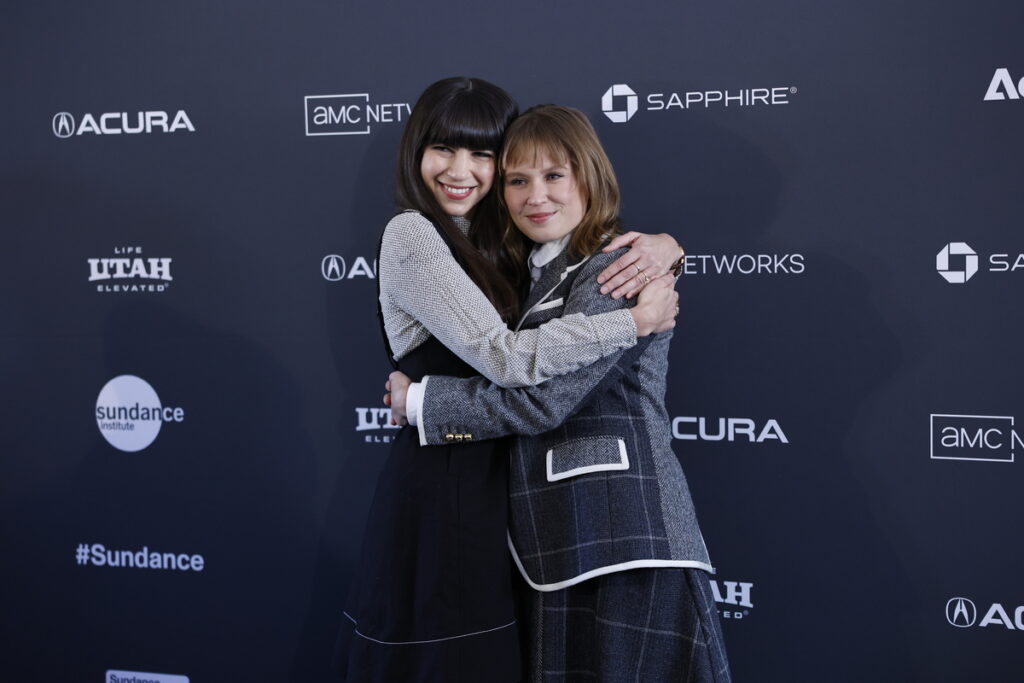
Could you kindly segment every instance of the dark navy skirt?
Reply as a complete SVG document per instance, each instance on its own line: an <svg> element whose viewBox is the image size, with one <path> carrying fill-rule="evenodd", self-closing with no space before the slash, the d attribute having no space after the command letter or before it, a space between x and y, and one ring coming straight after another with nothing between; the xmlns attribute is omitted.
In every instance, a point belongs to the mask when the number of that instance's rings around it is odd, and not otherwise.
<svg viewBox="0 0 1024 683"><path fill-rule="evenodd" d="M367 523L362 552L343 617L334 661L344 680L354 683L459 682L515 683L521 679L521 656L513 601L507 533L508 495L508 442L500 440L422 447L414 426L400 429L378 482ZM448 351L432 340L415 352L416 359L429 358L434 366Z"/></svg>
<svg viewBox="0 0 1024 683"><path fill-rule="evenodd" d="M539 683L617 683L621 682L728 683L731 679L717 611L706 572L698 569L660 568L623 571L594 578L563 590L544 593L530 591L525 600L529 614L524 634L528 671L524 680Z"/></svg>

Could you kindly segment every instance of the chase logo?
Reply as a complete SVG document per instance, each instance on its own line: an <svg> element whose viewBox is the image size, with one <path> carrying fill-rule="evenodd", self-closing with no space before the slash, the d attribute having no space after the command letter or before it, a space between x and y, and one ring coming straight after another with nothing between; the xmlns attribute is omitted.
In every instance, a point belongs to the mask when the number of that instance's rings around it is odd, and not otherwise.
<svg viewBox="0 0 1024 683"><path fill-rule="evenodd" d="M64 112L60 112L54 116L52 123L53 131L56 136L60 138L67 138L73 136L75 129L75 122L74 118L70 113Z"/></svg>
<svg viewBox="0 0 1024 683"><path fill-rule="evenodd" d="M305 96L305 136L346 135L365 135L371 133L371 124L377 123L384 124L402 122L404 117L411 113L411 106L407 103L372 104L368 93Z"/></svg>
<svg viewBox="0 0 1024 683"><path fill-rule="evenodd" d="M970 246L963 242L955 242L945 245L936 256L936 269L940 276L950 283L965 283L978 272L979 259L977 254ZM950 268L950 256L963 257L960 268Z"/></svg>
<svg viewBox="0 0 1024 683"><path fill-rule="evenodd" d="M613 122L619 123L627 121L635 115L638 109L638 96L627 84L615 84L609 88L602 97L602 110L607 118ZM624 105L623 109L616 108L615 97L624 98L624 100L620 100Z"/></svg>
<svg viewBox="0 0 1024 683"><path fill-rule="evenodd" d="M946 617L949 623L954 626L960 628L967 628L973 626L977 619L977 610L975 604L972 600L961 597L955 597L948 601L946 607Z"/></svg>

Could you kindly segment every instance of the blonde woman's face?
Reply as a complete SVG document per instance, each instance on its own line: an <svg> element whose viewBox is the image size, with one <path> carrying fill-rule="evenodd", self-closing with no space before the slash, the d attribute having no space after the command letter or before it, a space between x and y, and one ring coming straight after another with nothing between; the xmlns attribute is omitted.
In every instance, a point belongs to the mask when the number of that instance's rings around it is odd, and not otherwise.
<svg viewBox="0 0 1024 683"><path fill-rule="evenodd" d="M534 242L541 243L556 241L573 231L581 222L585 213L586 203L576 178L568 162L554 162L546 152L533 155L525 155L523 159L531 159L505 169L503 190L505 202L514 223L521 232Z"/></svg>

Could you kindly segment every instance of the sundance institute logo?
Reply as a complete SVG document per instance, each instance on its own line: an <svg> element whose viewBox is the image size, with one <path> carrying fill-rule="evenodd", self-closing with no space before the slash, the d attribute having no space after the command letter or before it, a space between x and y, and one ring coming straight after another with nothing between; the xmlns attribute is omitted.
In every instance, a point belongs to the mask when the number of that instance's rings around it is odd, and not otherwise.
<svg viewBox="0 0 1024 683"><path fill-rule="evenodd" d="M132 375L120 375L107 382L98 395L95 412L98 428L109 444L121 451L136 452L143 450L154 442L165 422L181 423L184 419L184 408L163 406L154 388L142 378Z"/></svg>

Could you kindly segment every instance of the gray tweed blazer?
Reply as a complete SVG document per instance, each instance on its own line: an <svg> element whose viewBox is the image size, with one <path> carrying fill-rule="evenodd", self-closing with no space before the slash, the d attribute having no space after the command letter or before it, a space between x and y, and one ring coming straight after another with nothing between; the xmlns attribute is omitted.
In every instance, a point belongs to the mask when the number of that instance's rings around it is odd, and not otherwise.
<svg viewBox="0 0 1024 683"><path fill-rule="evenodd" d="M509 545L526 582L539 591L559 590L601 574L639 568L664 567L693 567L713 572L682 469L672 450L669 420L664 402L671 332L646 337L632 348L601 358L587 367L531 387L503 389L481 377L463 379L435 376L425 378L424 397L418 424L421 444L439 444L468 439L479 440L516 434L511 451ZM568 313L594 314L624 308L628 302L601 295L595 277L623 251L575 260L565 251L546 266L525 305L526 312L519 326L527 329Z"/></svg>

